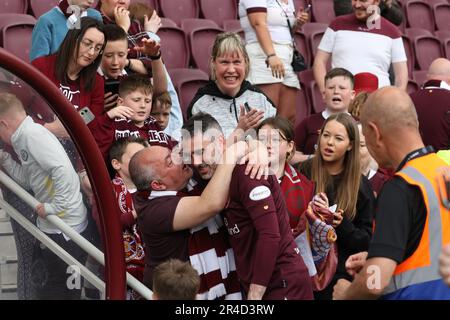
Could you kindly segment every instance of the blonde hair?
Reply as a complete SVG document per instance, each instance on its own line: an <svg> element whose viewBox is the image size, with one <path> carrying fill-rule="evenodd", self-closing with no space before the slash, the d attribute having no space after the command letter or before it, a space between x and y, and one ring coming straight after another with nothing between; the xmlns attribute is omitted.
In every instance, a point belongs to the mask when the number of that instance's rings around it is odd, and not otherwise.
<svg viewBox="0 0 450 320"><path fill-rule="evenodd" d="M217 58L226 54L235 53L239 53L243 55L246 66L245 71L245 77L247 77L249 70L250 63L248 54L246 50L245 45L242 39L238 33L232 32L225 32L217 35L214 43L212 49L210 60L210 76L212 80L216 80L215 73L214 62Z"/></svg>
<svg viewBox="0 0 450 320"><path fill-rule="evenodd" d="M13 110L17 112L17 113L21 112L25 113L24 107L21 101L14 94L8 93L0 93L0 115L4 115L8 113L12 113Z"/></svg>
<svg viewBox="0 0 450 320"><path fill-rule="evenodd" d="M342 174L342 179L336 191L336 197L335 201L339 209L343 210L345 215L348 219L353 220L356 214L356 206L361 179L361 174L360 155L359 151L360 145L359 132L356 124L353 118L349 115L345 113L340 113L329 116L322 126L318 140L318 147L313 158L312 163L311 179L316 183L316 193L323 192L325 193L327 188L331 185L332 181L331 177L326 169L324 161L321 155L321 138L327 124L332 121L336 121L345 127L348 137L352 146L351 150L347 151L345 155Z"/></svg>
<svg viewBox="0 0 450 320"><path fill-rule="evenodd" d="M361 111L363 107L369 96L369 92L361 92L350 102L348 112L354 117L358 119L360 118Z"/></svg>

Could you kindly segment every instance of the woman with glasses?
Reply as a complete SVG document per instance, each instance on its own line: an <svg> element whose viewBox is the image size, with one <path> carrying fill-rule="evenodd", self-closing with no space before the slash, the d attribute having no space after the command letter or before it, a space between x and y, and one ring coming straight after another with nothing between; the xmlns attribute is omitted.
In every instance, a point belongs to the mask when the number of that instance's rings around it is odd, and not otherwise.
<svg viewBox="0 0 450 320"><path fill-rule="evenodd" d="M50 79L61 91L72 104L77 111L79 111L84 108L88 108L94 117L101 115L104 110L104 79L96 73L102 58L102 53L105 46L105 39L102 22L88 17L81 18L80 28L74 28L68 32L59 49L55 54L41 57L32 61L32 65L38 69ZM67 134L59 120L54 120L52 115L48 116L49 109L46 105L44 108L36 107L31 111L42 124L59 138L68 138ZM91 128L95 121L91 121L87 126Z"/></svg>

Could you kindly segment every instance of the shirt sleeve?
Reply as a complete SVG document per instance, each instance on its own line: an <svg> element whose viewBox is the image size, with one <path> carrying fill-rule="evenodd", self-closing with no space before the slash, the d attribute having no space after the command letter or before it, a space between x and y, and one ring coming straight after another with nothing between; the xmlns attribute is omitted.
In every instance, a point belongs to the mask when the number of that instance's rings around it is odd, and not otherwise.
<svg viewBox="0 0 450 320"><path fill-rule="evenodd" d="M267 0L241 0L240 3L246 9L247 13L251 13L256 11L253 10L258 9L265 9L264 12L267 11Z"/></svg>
<svg viewBox="0 0 450 320"><path fill-rule="evenodd" d="M391 55L392 57L392 63L402 62L406 62L408 60L407 59L402 39L401 37L393 40L392 45Z"/></svg>
<svg viewBox="0 0 450 320"><path fill-rule="evenodd" d="M41 56L46 56L51 54L51 34L50 30L49 25L46 20L40 18L37 22L33 29L31 42L30 57L30 62Z"/></svg>
<svg viewBox="0 0 450 320"><path fill-rule="evenodd" d="M336 34L336 32L332 29L329 27L328 27L325 32L318 47L318 49L328 53L332 53L333 52Z"/></svg>
<svg viewBox="0 0 450 320"><path fill-rule="evenodd" d="M412 220L408 208L408 200L404 191L400 186L398 182L399 178L395 177L384 185L377 201L375 229L369 251L368 258L375 257L383 257L391 259L399 263L403 260L406 251L409 231L411 228Z"/></svg>
<svg viewBox="0 0 450 320"><path fill-rule="evenodd" d="M252 180L242 172L240 175L239 192L241 196L241 202L248 212L258 235L255 245L254 261L251 262L253 266L252 279L252 283L264 286L267 286L274 270L279 249L280 238L281 239L275 204L270 189L270 183L266 180Z"/></svg>

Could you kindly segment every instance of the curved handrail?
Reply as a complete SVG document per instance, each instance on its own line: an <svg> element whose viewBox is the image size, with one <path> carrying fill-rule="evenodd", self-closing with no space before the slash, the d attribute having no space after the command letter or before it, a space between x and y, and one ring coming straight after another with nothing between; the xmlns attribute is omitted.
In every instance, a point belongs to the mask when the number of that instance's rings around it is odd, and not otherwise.
<svg viewBox="0 0 450 320"><path fill-rule="evenodd" d="M51 81L31 65L26 63L0 47L0 67L19 77L45 98L52 110L62 123L72 139L85 165L92 187L99 212L99 218L102 228L105 251L105 265L106 299L125 299L125 269L123 243L119 218L120 214L116 202L103 158L92 135L80 116L66 98Z"/></svg>

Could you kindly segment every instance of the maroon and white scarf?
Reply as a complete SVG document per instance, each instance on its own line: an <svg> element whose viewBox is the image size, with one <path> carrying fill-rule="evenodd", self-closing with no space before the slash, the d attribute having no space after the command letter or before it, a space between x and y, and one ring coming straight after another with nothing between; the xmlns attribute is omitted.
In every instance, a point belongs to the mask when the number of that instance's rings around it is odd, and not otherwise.
<svg viewBox="0 0 450 320"><path fill-rule="evenodd" d="M195 227L190 230L190 234L188 248L191 265L196 269L200 276L200 288L196 299L203 300L212 300L216 299L235 300L242 300L241 290L237 275L234 257L234 253L228 241L228 234L219 213L215 217L211 218L202 224ZM201 194L203 188L192 179L187 192L189 196ZM179 193L178 195L187 195Z"/></svg>

